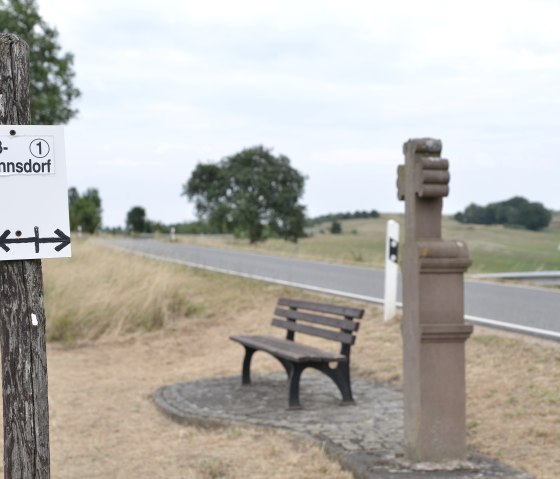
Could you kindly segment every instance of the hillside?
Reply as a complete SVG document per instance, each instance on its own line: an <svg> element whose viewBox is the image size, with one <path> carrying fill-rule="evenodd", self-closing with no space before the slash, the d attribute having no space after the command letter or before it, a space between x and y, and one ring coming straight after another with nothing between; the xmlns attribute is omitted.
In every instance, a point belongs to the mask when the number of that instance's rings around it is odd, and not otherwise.
<svg viewBox="0 0 560 479"><path fill-rule="evenodd" d="M274 239L250 246L247 241L229 236L182 236L181 241L193 244L230 248L237 248L267 254L284 255L333 262L349 263L382 267L384 263L385 237L387 219L393 219L401 224L401 242L404 238L404 215L383 214L380 218L341 220L342 234L330 234L331 222L320 223L308 229L309 237L301 239L296 244ZM560 214L556 214L550 227L543 231L536 232L497 225L471 225L459 223L450 217L445 217L443 223L443 238L448 239L460 239L466 241L473 263L468 273L525 271L560 270Z"/></svg>

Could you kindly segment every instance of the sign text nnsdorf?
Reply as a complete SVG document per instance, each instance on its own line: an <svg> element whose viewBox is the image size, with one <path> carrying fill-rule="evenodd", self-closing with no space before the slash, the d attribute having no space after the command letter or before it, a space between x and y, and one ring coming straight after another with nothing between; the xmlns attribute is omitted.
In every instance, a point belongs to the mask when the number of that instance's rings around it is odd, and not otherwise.
<svg viewBox="0 0 560 479"><path fill-rule="evenodd" d="M59 126L0 125L0 132L0 220L0 260L29 259L67 257L71 256L69 218L63 128Z"/></svg>
<svg viewBox="0 0 560 479"><path fill-rule="evenodd" d="M14 126L11 130L15 134L0 140L0 175L38 174L47 175L55 174L54 161L54 136L36 137L32 135L17 135L17 130L22 130L20 125L16 131Z"/></svg>

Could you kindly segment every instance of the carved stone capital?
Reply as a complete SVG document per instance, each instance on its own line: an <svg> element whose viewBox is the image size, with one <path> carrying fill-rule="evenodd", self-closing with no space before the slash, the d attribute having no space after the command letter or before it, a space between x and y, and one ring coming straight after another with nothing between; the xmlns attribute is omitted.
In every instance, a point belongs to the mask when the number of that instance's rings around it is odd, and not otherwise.
<svg viewBox="0 0 560 479"><path fill-rule="evenodd" d="M473 325L457 324L421 324L421 342L456 343L464 343L469 338L473 331Z"/></svg>
<svg viewBox="0 0 560 479"><path fill-rule="evenodd" d="M420 274L425 273L464 273L471 264L468 248L463 241L457 241L437 239L435 240L422 240L417 242L418 253L420 269Z"/></svg>
<svg viewBox="0 0 560 479"><path fill-rule="evenodd" d="M441 158L442 144L440 140L425 138L410 140L404 144L403 149L406 157L405 164L398 167L397 176L397 187L399 200L404 200L406 185L405 179L407 175L411 175L412 187L417 195L421 198L440 198L449 195L449 160Z"/></svg>

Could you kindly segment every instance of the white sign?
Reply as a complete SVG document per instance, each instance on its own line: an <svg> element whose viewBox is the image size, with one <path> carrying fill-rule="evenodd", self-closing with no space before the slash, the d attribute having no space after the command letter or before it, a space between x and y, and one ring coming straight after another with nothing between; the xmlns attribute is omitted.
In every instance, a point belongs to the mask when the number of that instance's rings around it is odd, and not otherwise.
<svg viewBox="0 0 560 479"><path fill-rule="evenodd" d="M63 130L62 126L0 125L0 260L51 258L71 257L69 215Z"/></svg>

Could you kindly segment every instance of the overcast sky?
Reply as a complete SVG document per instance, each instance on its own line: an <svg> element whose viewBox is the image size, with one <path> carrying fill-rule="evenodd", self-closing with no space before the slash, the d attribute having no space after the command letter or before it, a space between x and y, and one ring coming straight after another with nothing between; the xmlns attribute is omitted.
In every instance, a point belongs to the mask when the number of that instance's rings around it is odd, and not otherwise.
<svg viewBox="0 0 560 479"><path fill-rule="evenodd" d="M454 213L472 202L483 204L519 195L560 210L560 2L537 0L524 1L472 0L468 2L376 0L229 0L92 0L38 0L41 16L58 29L63 50L75 54L76 84L83 94L77 103L80 114L65 129L69 186L98 188L102 197L104 226L123 226L128 209L143 205L149 218L169 223L195 219L194 208L180 194L197 162L214 161L259 143L289 157L294 167L308 177L304 200L310 217L330 212L377 209L382 212L403 212L403 204L396 200L396 166L403 161L402 145L408 138L431 137L443 140L443 156L450 160L451 194L444 202L446 213Z"/></svg>

